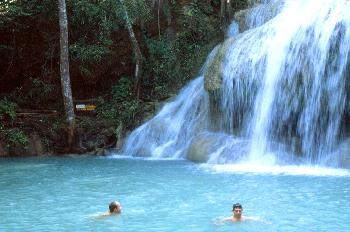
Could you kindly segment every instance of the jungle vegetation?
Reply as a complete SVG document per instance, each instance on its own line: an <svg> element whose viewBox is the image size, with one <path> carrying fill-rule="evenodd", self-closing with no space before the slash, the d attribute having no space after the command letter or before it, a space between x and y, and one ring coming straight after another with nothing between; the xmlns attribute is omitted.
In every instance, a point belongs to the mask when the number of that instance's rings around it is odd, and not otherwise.
<svg viewBox="0 0 350 232"><path fill-rule="evenodd" d="M216 44L224 39L225 30L233 13L246 6L246 0L84 0L2 0L0 6L0 149L6 150L8 154L17 154L15 147L26 147L35 133L39 137L47 152L61 153L68 152L87 152L98 148L120 146L121 138L151 115L158 109L159 103L173 96L187 81L196 76L207 55ZM73 121L67 126L67 107L62 76L67 74L71 92L72 104L87 103L97 107L91 112L73 112ZM64 1L67 20L66 60L62 56L62 28L60 10ZM69 129L73 127L74 137L69 139ZM66 61L66 73L62 73L62 65Z"/></svg>

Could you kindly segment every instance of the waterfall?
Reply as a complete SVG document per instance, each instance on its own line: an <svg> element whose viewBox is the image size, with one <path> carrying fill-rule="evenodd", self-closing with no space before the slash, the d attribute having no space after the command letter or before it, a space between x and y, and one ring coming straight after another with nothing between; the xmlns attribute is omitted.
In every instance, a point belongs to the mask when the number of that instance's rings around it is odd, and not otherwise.
<svg viewBox="0 0 350 232"><path fill-rule="evenodd" d="M350 47L349 38L350 34L349 27L350 19L346 12L350 9L349 1L310 1L287 1L282 12L271 21L274 32L274 36L267 41L266 66L264 76L256 98L252 123L252 145L250 155L251 160L255 160L270 152L272 147L271 142L277 142L284 139L289 144L293 143L293 139L297 139L301 146L295 150L300 150L307 162L320 164L332 161L327 156L331 154L339 140L342 116L344 112L346 95L345 88L346 84L345 73Z"/></svg>
<svg viewBox="0 0 350 232"><path fill-rule="evenodd" d="M126 142L123 152L130 155L177 158L186 158L196 161L214 163L228 163L243 162L263 164L313 164L331 166L343 165L348 148L350 129L348 125L350 118L350 107L347 91L349 87L350 69L349 53L350 45L350 0L270 0L255 4L250 8L237 14L227 33L228 38L214 49L208 57L199 77L188 84L172 102L166 104L155 117L131 133Z"/></svg>
<svg viewBox="0 0 350 232"><path fill-rule="evenodd" d="M123 148L123 153L134 156L158 157L159 158L164 157L179 158L184 156L190 141L195 134L205 131L208 127L208 113L207 109L208 105L208 97L204 89L203 76L200 75L181 90L178 96L170 102L164 105L162 109L158 112L156 116L132 132L129 136ZM206 70L207 65L211 61L217 50L215 47L208 57L200 73L203 74Z"/></svg>

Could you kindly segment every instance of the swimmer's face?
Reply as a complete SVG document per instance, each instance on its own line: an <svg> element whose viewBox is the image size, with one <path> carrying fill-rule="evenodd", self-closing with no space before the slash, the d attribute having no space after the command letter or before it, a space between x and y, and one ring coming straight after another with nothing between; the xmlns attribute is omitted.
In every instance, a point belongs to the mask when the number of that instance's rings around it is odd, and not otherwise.
<svg viewBox="0 0 350 232"><path fill-rule="evenodd" d="M116 202L116 207L114 209L113 213L121 213L122 208L119 202Z"/></svg>
<svg viewBox="0 0 350 232"><path fill-rule="evenodd" d="M235 217L240 217L242 214L243 209L238 207L236 207L235 209L234 207L233 213Z"/></svg>

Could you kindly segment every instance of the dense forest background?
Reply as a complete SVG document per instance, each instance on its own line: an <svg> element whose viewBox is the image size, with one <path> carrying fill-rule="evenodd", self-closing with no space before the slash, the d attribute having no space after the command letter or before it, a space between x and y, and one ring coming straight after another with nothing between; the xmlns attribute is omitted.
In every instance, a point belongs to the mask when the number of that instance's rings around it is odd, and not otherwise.
<svg viewBox="0 0 350 232"><path fill-rule="evenodd" d="M208 54L216 44L224 39L226 27L235 11L246 7L246 0L93 0L66 0L67 8L69 43L69 61L70 77L74 104L87 104L96 106L96 110L76 112L75 138L73 147L67 151L65 119L60 78L60 37L58 0L2 0L0 6L0 155L37 155L48 153L60 154L69 152L82 153L90 152L101 153L107 147L120 148L123 138L133 129L157 111L162 102L174 96L186 82L197 75ZM135 85L135 64L138 58L142 58L142 69L137 85ZM129 23L140 49L141 57L137 56L128 28Z"/></svg>

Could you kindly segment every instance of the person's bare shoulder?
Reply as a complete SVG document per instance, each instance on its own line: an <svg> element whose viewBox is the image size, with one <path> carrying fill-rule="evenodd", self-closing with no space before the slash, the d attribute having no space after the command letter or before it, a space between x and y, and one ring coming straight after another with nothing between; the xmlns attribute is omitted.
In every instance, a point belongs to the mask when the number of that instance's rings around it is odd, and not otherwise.
<svg viewBox="0 0 350 232"><path fill-rule="evenodd" d="M96 219L101 219L112 215L108 212L104 212L106 213L102 213L95 216Z"/></svg>

